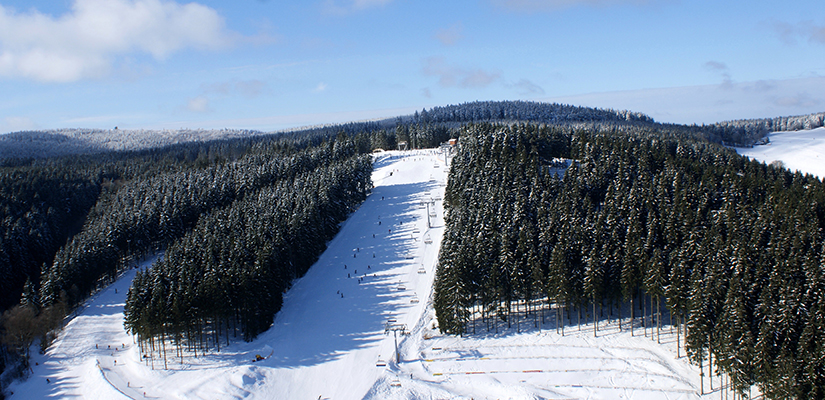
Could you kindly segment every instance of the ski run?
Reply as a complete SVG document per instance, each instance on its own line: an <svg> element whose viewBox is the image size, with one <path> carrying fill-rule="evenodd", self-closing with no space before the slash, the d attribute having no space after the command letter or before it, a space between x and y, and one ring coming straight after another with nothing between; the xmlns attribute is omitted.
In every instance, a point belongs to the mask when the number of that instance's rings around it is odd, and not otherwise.
<svg viewBox="0 0 825 400"><path fill-rule="evenodd" d="M165 361L161 352L143 355L123 326L123 306L135 269L124 273L118 281L89 300L65 328L45 356L33 351L31 377L11 384L12 399L76 398L81 399L608 399L669 399L732 398L732 394L719 389L725 377L700 377L699 367L690 364L683 350L677 355L677 329L665 324L657 338L651 328L644 331L637 315L632 336L629 328L629 312L623 312L623 321L602 319L595 337L592 323L577 324L575 313L562 334L556 328L555 313L549 310L538 320L524 315L509 328L500 321L494 331L477 322L476 333L461 337L440 335L430 301L439 245L444 231L443 198L448 169L443 155L435 150L377 153L373 175L374 191L346 222L315 265L286 292L284 303L271 328L249 344L237 338L219 352L203 354L185 353L182 361L171 348ZM807 131L807 135L821 137L823 130ZM138 267L147 269L155 259L148 259ZM759 160L758 148L746 154ZM779 136L770 137L775 144L783 139Z"/></svg>

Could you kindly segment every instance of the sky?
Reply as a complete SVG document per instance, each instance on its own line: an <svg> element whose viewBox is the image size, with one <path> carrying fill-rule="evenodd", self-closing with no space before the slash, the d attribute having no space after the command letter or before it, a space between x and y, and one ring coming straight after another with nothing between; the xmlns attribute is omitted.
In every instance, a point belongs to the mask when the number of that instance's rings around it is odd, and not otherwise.
<svg viewBox="0 0 825 400"><path fill-rule="evenodd" d="M660 122L699 124L735 119L797 115L825 111L825 22L820 1L636 0L322 0L296 1L254 0L215 1L131 0L60 0L44 1L0 0L0 133L34 129L79 128L177 129L181 128L278 130L302 126L399 116L435 106L490 100L530 100L644 112Z"/></svg>

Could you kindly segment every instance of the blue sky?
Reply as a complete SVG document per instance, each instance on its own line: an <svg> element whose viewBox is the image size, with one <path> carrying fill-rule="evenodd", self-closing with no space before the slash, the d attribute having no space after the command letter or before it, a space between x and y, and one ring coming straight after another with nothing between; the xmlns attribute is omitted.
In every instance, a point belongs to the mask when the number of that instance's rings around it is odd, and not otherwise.
<svg viewBox="0 0 825 400"><path fill-rule="evenodd" d="M825 111L825 23L820 2L632 0L488 0L443 2L414 0L335 0L293 1L255 0L177 2L169 0L68 0L35 2L0 0L0 133L28 129L70 128L241 128L267 131L299 126L396 116L429 107L480 100L531 100L640 111L662 122L707 123L730 119L794 115Z"/></svg>

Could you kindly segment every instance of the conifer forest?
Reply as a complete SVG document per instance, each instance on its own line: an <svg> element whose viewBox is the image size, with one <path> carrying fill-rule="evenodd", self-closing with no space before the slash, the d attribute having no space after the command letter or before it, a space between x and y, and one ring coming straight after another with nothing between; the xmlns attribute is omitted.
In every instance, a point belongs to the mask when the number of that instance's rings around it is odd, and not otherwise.
<svg viewBox="0 0 825 400"><path fill-rule="evenodd" d="M14 365L25 371L29 349L38 338L45 352L67 316L81 309L85 301L146 258L159 257L150 268L138 270L125 301L125 327L141 347L163 352L165 358L216 351L236 340L251 341L270 328L291 285L308 271L353 211L359 208L373 189L371 152L378 149L433 148L456 138L444 200L444 228L432 298L439 330L450 335L485 335L509 324L534 324L551 315L569 326L589 320L597 336L600 319L630 321L623 329L659 330L664 325L675 326L687 357L709 375L725 372L739 394L756 385L766 398L825 398L825 185L817 177L746 159L725 145L749 146L766 141L767 131L782 129L809 129L825 125L825 114L727 122L698 126L660 124L640 113L528 102L476 102L430 109L394 119L311 128L295 131L155 146L118 132L118 151L104 150L103 143L83 143L73 155L64 151L37 157L22 149L35 137L40 145L59 138L47 132L19 132L0 142L0 154L20 153L26 158L0 158L0 308L3 312L0 369ZM70 131L74 141L93 137L81 131Z"/></svg>
<svg viewBox="0 0 825 400"><path fill-rule="evenodd" d="M506 126L483 124L466 127L452 163L445 198L447 224L435 283L434 304L441 330L460 335L481 334L526 313L535 322L543 312L557 313L575 324L576 318L593 318L597 330L601 316L641 318L652 328L661 325L662 307L669 311L672 323L680 328L689 358L712 374L718 369L730 375L735 390L743 393L756 384L767 398L822 398L825 394L825 339L821 325L825 316L825 254L822 235L825 224L825 186L820 179L746 159L722 146L675 131L634 126L571 128L521 124ZM628 307L632 315L615 315Z"/></svg>

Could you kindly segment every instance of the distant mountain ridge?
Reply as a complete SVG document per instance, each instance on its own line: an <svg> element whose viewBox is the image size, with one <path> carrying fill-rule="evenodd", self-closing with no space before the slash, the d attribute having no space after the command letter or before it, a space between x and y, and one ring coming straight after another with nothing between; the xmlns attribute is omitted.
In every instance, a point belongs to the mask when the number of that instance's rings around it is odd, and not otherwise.
<svg viewBox="0 0 825 400"><path fill-rule="evenodd" d="M86 154L113 151L141 150L183 143L239 138L266 135L261 131L224 129L216 130L192 129L169 130L123 129L74 129L73 128L41 131L23 131L0 135L0 158L40 158L78 154Z"/></svg>
<svg viewBox="0 0 825 400"><path fill-rule="evenodd" d="M471 122L514 122L518 121L548 123L603 122L635 121L653 123L653 118L637 112L606 110L566 105L523 101L478 101L423 110L414 114L379 120L295 128L273 132L239 129L222 129L216 130L200 129L159 130L137 129L91 129L73 128L39 131L21 131L0 135L0 158L39 158L77 154L86 154L110 151L142 150L184 143L254 137L274 134L295 135L333 134L337 131L370 131L393 128L401 124L461 124Z"/></svg>
<svg viewBox="0 0 825 400"><path fill-rule="evenodd" d="M653 118L643 113L624 110L601 109L561 104L524 101L477 101L453 105L439 106L406 115L386 119L292 128L273 132L242 129L168 129L160 130L138 129L91 129L73 128L39 131L21 131L0 135L0 159L23 159L117 151L143 150L185 143L260 137L271 135L282 135L296 137L329 137L342 131L352 133L363 131L368 132L384 129L393 129L400 125L434 125L455 128L467 123L491 122L504 123L524 122L550 124L658 124ZM685 127L712 141L745 147L764 141L770 131L810 129L825 126L825 112L798 116L727 121L709 125Z"/></svg>

